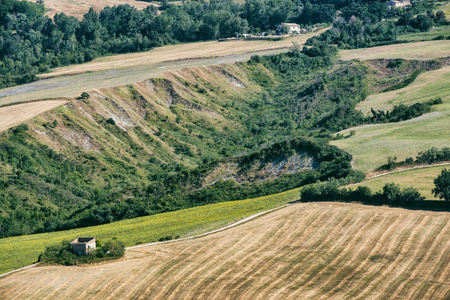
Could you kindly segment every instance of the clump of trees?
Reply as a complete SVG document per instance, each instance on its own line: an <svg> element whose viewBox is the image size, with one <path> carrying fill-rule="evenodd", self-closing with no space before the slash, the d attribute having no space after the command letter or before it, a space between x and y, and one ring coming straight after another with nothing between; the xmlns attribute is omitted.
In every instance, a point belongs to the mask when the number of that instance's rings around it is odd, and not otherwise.
<svg viewBox="0 0 450 300"><path fill-rule="evenodd" d="M446 147L440 149L433 147L428 150L420 152L416 157L416 160L411 157L405 159L405 160L397 162L397 157L389 157L387 163L379 167L377 170L390 170L394 169L398 167L407 166L417 164L426 163L430 164L438 162L450 161L450 148Z"/></svg>
<svg viewBox="0 0 450 300"><path fill-rule="evenodd" d="M380 192L372 192L371 189L365 186L360 186L355 189L340 188L339 182L335 180L331 180L326 182L305 186L301 191L301 202L308 202L329 201L346 202L355 202L373 205L386 205L409 208L442 209L446 210L450 209L449 202L425 200L416 189L412 187L402 188L397 184L393 183L386 183Z"/></svg>
<svg viewBox="0 0 450 300"><path fill-rule="evenodd" d="M96 249L86 255L77 255L72 249L70 245L70 241L66 240L63 241L59 244L48 246L44 252L39 255L38 261L42 263L64 265L68 266L75 265L86 264L108 260L114 260L123 257L125 253L125 247L124 243L114 238L102 244L98 239Z"/></svg>

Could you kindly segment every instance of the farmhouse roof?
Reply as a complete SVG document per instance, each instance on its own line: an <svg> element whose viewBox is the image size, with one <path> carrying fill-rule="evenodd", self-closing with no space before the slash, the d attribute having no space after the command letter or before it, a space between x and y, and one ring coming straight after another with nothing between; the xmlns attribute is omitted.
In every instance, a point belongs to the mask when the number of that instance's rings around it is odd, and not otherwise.
<svg viewBox="0 0 450 300"><path fill-rule="evenodd" d="M71 244L86 244L91 242L95 242L95 238L91 237L81 237L79 238L78 238L71 242Z"/></svg>
<svg viewBox="0 0 450 300"><path fill-rule="evenodd" d="M291 26L300 26L298 24L294 23L281 23L282 25Z"/></svg>

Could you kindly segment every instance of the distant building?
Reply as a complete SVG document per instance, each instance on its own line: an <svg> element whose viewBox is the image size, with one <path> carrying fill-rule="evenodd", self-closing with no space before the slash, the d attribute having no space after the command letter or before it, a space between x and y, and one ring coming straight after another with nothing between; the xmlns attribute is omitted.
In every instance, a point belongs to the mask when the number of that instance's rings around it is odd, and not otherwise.
<svg viewBox="0 0 450 300"><path fill-rule="evenodd" d="M402 8L411 5L410 0L396 0L392 1L388 1L387 4L388 9L397 8Z"/></svg>
<svg viewBox="0 0 450 300"><path fill-rule="evenodd" d="M277 27L279 28L277 30L279 35L282 31L282 28L285 26L289 28L288 34L289 33L298 33L298 34L303 32L299 25L295 23L282 23Z"/></svg>
<svg viewBox="0 0 450 300"><path fill-rule="evenodd" d="M79 255L84 255L94 252L92 251L96 249L96 242L95 238L87 237L89 238L82 238L80 237L71 242L70 244L74 252L78 254Z"/></svg>

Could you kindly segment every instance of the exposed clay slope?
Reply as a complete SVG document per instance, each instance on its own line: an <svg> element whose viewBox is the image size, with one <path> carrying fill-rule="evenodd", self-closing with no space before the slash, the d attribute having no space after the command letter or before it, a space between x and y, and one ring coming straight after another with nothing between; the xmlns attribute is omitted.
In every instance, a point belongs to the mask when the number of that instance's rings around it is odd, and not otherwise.
<svg viewBox="0 0 450 300"><path fill-rule="evenodd" d="M450 214L443 212L410 211L402 209L333 203L310 203L306 204L295 204L238 227L200 239L136 249L128 251L124 260L105 264L81 267L61 267L53 266L32 268L0 279L0 298L5 299L59 299L63 298L122 299L146 298L157 299L319 299L447 299L450 295Z"/></svg>

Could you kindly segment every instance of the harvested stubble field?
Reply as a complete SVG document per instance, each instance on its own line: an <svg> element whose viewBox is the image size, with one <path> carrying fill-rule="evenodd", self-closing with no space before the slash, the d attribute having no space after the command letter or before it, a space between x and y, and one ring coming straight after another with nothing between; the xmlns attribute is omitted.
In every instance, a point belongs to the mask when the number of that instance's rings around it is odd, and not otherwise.
<svg viewBox="0 0 450 300"><path fill-rule="evenodd" d="M176 211L126 220L102 225L69 230L22 236L0 239L0 274L29 265L37 261L38 256L48 246L60 243L63 239L72 240L81 236L94 236L100 240L107 240L115 237L124 242L127 247L157 241L162 237L171 236L187 237L211 231L259 212L278 207L299 199L300 195L299 188L277 194L256 198L237 201L232 201L213 204ZM0 286L2 285L0 278Z"/></svg>
<svg viewBox="0 0 450 300"><path fill-rule="evenodd" d="M434 111L414 119L401 122L362 126L347 129L340 133L347 135L351 130L355 130L356 135L346 139L330 142L354 155L354 168L365 172L372 171L387 162L388 157L397 156L398 161L411 157L415 158L419 152L427 150L434 146L440 148L450 146L450 66L441 69L424 73L418 76L414 82L405 88L389 92L369 96L366 100L360 103L357 108L366 113L372 108L379 110L390 110L394 105L403 104L410 105L414 103L424 102L437 97L441 97L444 103L433 107Z"/></svg>
<svg viewBox="0 0 450 300"><path fill-rule="evenodd" d="M59 299L63 298L118 299L355 299L449 299L450 292L450 214L445 212L410 211L402 209L327 202L317 203L295 204L235 228L199 239L129 250L124 260L98 265L79 267L63 267L55 266L35 267L0 279L0 299Z"/></svg>
<svg viewBox="0 0 450 300"><path fill-rule="evenodd" d="M432 166L424 168L406 170L398 172L394 172L383 176L367 179L362 182L357 184L349 185L348 187L354 188L358 186L367 186L373 190L371 191L380 191L386 183L394 182L404 188L412 186L418 190L422 196L429 200L438 200L431 192L434 187L434 179L439 176L443 169L450 169L450 164L445 166Z"/></svg>
<svg viewBox="0 0 450 300"><path fill-rule="evenodd" d="M57 13L63 13L70 16L73 16L81 20L86 12L87 13L91 7L95 10L99 12L104 8L108 6L114 6L126 4L133 6L139 9L143 9L150 5L154 5L159 6L154 3L144 2L146 1L128 0L45 0L45 5L47 9L46 16L53 17Z"/></svg>
<svg viewBox="0 0 450 300"><path fill-rule="evenodd" d="M46 111L67 103L67 100L53 100L49 101L42 101L36 102L26 103L10 106L0 107L0 132L6 130L11 127L18 125L23 122L34 117L35 116Z"/></svg>
<svg viewBox="0 0 450 300"><path fill-rule="evenodd" d="M447 40L443 40L439 41L431 41L411 43L405 43L383 46L350 50L344 50L340 51L340 59L345 60L359 59L361 60L378 59L385 58L385 59L398 58L424 60L450 56L450 42Z"/></svg>
<svg viewBox="0 0 450 300"><path fill-rule="evenodd" d="M40 75L43 80L23 85L0 90L0 106L16 103L50 98L73 97L79 96L83 91L126 85L146 80L161 75L166 71L195 66L204 66L248 60L253 54L266 55L288 51L293 42L303 44L308 38L321 33L325 29L316 32L292 37L277 41L261 40L249 41L235 40L223 42L216 41L181 44L161 47L145 52L118 55L100 58L88 63L59 68L50 73Z"/></svg>

